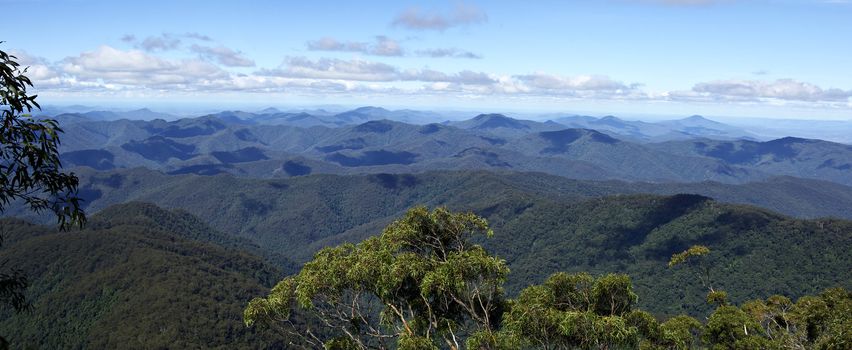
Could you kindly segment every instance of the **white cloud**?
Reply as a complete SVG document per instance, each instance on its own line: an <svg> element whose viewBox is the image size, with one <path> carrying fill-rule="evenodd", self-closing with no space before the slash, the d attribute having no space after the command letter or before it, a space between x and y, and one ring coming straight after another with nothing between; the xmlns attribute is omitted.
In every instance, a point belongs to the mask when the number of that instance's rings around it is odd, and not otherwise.
<svg viewBox="0 0 852 350"><path fill-rule="evenodd" d="M490 84L496 82L488 74L466 70L452 74L437 71L426 68L422 69L411 69L401 70L396 67L383 63L358 59L346 60L327 58L312 60L302 57L292 57L287 59L281 67L271 70L267 69L258 71L259 75L293 78L349 80L353 81L374 82L410 81L423 82L446 82L473 85Z"/></svg>
<svg viewBox="0 0 852 350"><path fill-rule="evenodd" d="M190 46L190 50L205 58L218 62L220 64L230 67L251 67L255 66L255 62L252 60L247 58L240 52L222 46L214 47L195 45Z"/></svg>
<svg viewBox="0 0 852 350"><path fill-rule="evenodd" d="M178 39L172 36L165 34L161 36L154 36L145 38L138 46L146 51L152 52L153 51L164 51L173 50L179 47L181 43L180 39Z"/></svg>
<svg viewBox="0 0 852 350"><path fill-rule="evenodd" d="M624 1L632 2L667 5L672 6L702 6L729 3L735 2L737 0L626 0Z"/></svg>
<svg viewBox="0 0 852 350"><path fill-rule="evenodd" d="M201 41L208 42L213 40L209 36L194 32L188 32L183 34L163 33L159 35L149 36L144 39L140 42L137 41L137 37L132 34L125 34L120 39L121 41L134 44L134 47L140 49L150 52L175 50L182 47L184 38L196 41Z"/></svg>
<svg viewBox="0 0 852 350"><path fill-rule="evenodd" d="M224 77L228 74L214 65L200 60L188 60L172 61L156 57L137 50L124 51L107 46L101 46L97 50L83 53L77 56L66 58L60 65L63 73L74 78L74 81L85 81L144 87L153 87L176 84L190 84L204 80Z"/></svg>
<svg viewBox="0 0 852 350"><path fill-rule="evenodd" d="M415 52L420 56L436 58L441 58L446 57L455 58L476 59L480 59L483 57L481 55L455 48L438 48L432 49L419 50Z"/></svg>
<svg viewBox="0 0 852 350"><path fill-rule="evenodd" d="M821 101L836 101L846 102L852 95L852 90L848 91L834 88L824 89L816 85L789 79L780 79L773 81L749 80L722 80L700 83L695 85L692 90L697 96L718 99L742 100L773 99L795 101L808 101L812 102Z"/></svg>
<svg viewBox="0 0 852 350"><path fill-rule="evenodd" d="M373 43L348 41L341 41L331 37L326 37L313 41L307 42L307 49L314 51L328 51L351 52L360 52L368 55L383 56L404 56L404 51L399 42L386 36L376 36Z"/></svg>
<svg viewBox="0 0 852 350"><path fill-rule="evenodd" d="M397 71L395 67L382 63L362 60L358 59L346 60L327 58L322 58L314 61L303 57L291 57L286 59L284 64L280 67L275 69L263 69L258 72L259 75L275 76L293 78L326 79L331 79L361 81L392 81L397 80Z"/></svg>
<svg viewBox="0 0 852 350"><path fill-rule="evenodd" d="M184 37L189 39L193 39L203 41L212 41L212 38L206 35L195 32L188 32L183 34Z"/></svg>
<svg viewBox="0 0 852 350"><path fill-rule="evenodd" d="M372 48L371 53L375 55L384 56L403 56L403 50L398 42L385 36L377 36L375 45Z"/></svg>
<svg viewBox="0 0 852 350"><path fill-rule="evenodd" d="M585 90L614 91L624 91L631 90L631 87L605 76L593 75L582 75L570 77L560 76L542 73L534 73L534 74L514 76L515 78L535 89L549 91L581 91Z"/></svg>
<svg viewBox="0 0 852 350"><path fill-rule="evenodd" d="M357 52L366 52L368 44L361 42L354 42L340 41L331 37L324 37L320 39L308 42L307 46L309 50L320 51L334 51Z"/></svg>
<svg viewBox="0 0 852 350"><path fill-rule="evenodd" d="M324 37L317 40L309 41L306 44L307 48L312 51L353 52L376 56L406 56L407 52L397 40L384 36L375 36L373 42L365 42L338 40L332 37ZM481 59L482 56L474 53L456 48L436 48L415 51L415 55L420 57L443 58L443 57L473 59Z"/></svg>
<svg viewBox="0 0 852 350"><path fill-rule="evenodd" d="M410 8L398 15L391 24L394 26L415 30L432 30L443 31L453 27L475 24L486 22L488 18L486 13L477 7L460 3L455 6L452 12L448 13L426 12L419 8L415 7Z"/></svg>
<svg viewBox="0 0 852 350"><path fill-rule="evenodd" d="M16 60L21 66L21 68L26 70L25 75L40 86L53 86L57 84L60 74L45 58L32 55L24 51L12 51L8 54L15 56Z"/></svg>
<svg viewBox="0 0 852 350"><path fill-rule="evenodd" d="M288 57L279 67L259 69L247 75L227 70L221 66L249 66L254 62L236 51L225 48L194 45L189 49L205 58L193 58L173 59L140 50L126 50L105 46L54 62L23 52L13 52L21 64L29 67L27 75L33 80L36 90L91 94L120 92L125 93L185 93L250 92L255 93L278 92L298 92L308 94L327 94L350 93L393 95L434 95L485 98L491 96L529 98L665 101L729 104L795 105L822 108L852 108L852 90L828 89L813 84L789 79L769 80L720 80L700 83L685 91L645 92L640 84L627 83L602 75L579 75L569 76L538 72L514 75L468 70L449 72L429 68L399 67L385 63L357 58L353 59Z"/></svg>

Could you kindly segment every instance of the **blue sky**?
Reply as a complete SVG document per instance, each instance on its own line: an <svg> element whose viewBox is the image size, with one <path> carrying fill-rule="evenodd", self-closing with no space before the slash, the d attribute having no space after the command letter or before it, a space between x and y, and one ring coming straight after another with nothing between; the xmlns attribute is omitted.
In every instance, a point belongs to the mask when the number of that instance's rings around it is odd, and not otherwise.
<svg viewBox="0 0 852 350"><path fill-rule="evenodd" d="M29 68L43 103L141 106L174 104L286 106L335 105L378 105L394 107L633 114L703 115L852 120L852 4L848 1L752 1L672 0L433 2L383 1L142 1L0 1L4 9L19 8L22 16L5 20L2 49L14 52Z"/></svg>

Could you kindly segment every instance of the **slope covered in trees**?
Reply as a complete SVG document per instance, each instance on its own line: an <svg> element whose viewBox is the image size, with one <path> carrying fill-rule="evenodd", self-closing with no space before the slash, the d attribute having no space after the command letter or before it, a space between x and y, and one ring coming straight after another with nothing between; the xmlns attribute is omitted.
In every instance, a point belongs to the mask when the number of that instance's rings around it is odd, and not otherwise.
<svg viewBox="0 0 852 350"><path fill-rule="evenodd" d="M30 312L1 315L0 327L14 348L253 348L274 345L279 339L274 336L258 334L243 327L240 320L242 305L252 296L264 291L285 273L258 256L234 249L246 243L217 232L195 218L179 212L171 212L148 205L133 203L110 208L91 218L87 228L81 231L58 232L53 228L34 225L15 219L0 219L0 232L6 239L0 259L12 261L27 274L30 284L26 294L33 307Z"/></svg>
<svg viewBox="0 0 852 350"><path fill-rule="evenodd" d="M556 271L603 273L617 272L626 273L633 277L639 297L638 305L657 314L673 315L684 312L699 314L709 311L704 306L701 285L689 279L689 273L681 271L671 272L666 270L666 263L671 255L696 244L711 246L719 259L715 277L720 287L731 292L729 298L735 302L776 294L795 296L816 293L826 288L837 286L852 287L848 272L852 270L852 222L832 219L797 220L753 207L722 204L698 195L679 195L667 197L644 195L635 195L595 199L571 204L556 202L500 209L504 211L521 210L520 214L501 220L499 215L490 214L496 233L494 238L483 243L489 250L506 259L512 271L512 277L507 284L507 290L516 292L532 282L539 282Z"/></svg>
<svg viewBox="0 0 852 350"><path fill-rule="evenodd" d="M0 222L5 242L0 258L23 262L19 267L30 276L29 296L34 312L4 316L1 326L13 344L27 344L42 348L105 347L129 344L140 347L178 346L187 347L238 347L275 346L281 335L246 329L240 324L240 312L249 298L264 295L275 281L296 271L285 257L274 263L261 257L283 252L296 259L319 247L337 245L331 240L317 241L296 250L281 248L249 254L260 248L251 241L212 229L197 218L182 211L166 211L149 204L133 203L106 208L92 217L86 230L61 233L49 228L7 218ZM518 196L497 203L484 199L467 203L490 222L495 234L490 239L474 238L471 243L481 244L488 253L504 260L509 272L503 285L506 298L516 298L525 287L543 282L553 272L589 272L598 277L611 273L629 273L637 299L631 304L662 319L683 313L698 316L711 314L713 307L704 302L705 289L688 270L667 269L668 256L691 245L700 243L712 247L715 285L729 293L729 301L737 304L778 293L794 300L806 294L816 294L829 287L852 287L847 273L852 267L848 252L852 247L852 223L838 219L798 220L752 207L724 204L696 195L661 196L633 195L568 201L556 194L550 197ZM377 219L337 237L343 242L377 235L388 221Z"/></svg>
<svg viewBox="0 0 852 350"><path fill-rule="evenodd" d="M452 349L508 350L513 349L806 349L847 349L852 343L848 330L852 323L852 294L844 288L829 288L817 296L802 296L796 301L782 295L761 298L736 306L729 303L728 295L709 274L716 265L729 265L727 255L713 264L706 261L711 252L706 246L694 245L661 263L671 268L689 267L698 275L657 277L657 281L698 282L703 286L707 304L715 308L703 322L685 315L658 318L636 307L642 291L634 292L630 276L623 274L554 273L539 285L527 286L516 299L507 299L501 286L519 276L510 274L506 262L474 242L495 235L484 218L471 213L453 213L444 208L415 207L386 227L381 234L357 243L324 248L297 274L281 280L266 297L255 298L247 305L244 315L247 326L260 326L270 333L287 334L292 345L304 348L433 350ZM659 199L664 210L646 219L669 220L667 212L683 212L707 203L707 198L686 195ZM669 285L657 282L646 295L655 301ZM689 294L695 291L682 287L681 292Z"/></svg>
<svg viewBox="0 0 852 350"><path fill-rule="evenodd" d="M244 237L273 250L296 257L300 261L306 261L313 252L325 245L346 241L356 242L378 231L394 217L416 204L445 205L454 210L469 210L485 213L502 206L541 204L550 201L568 203L606 195L644 193L670 194L683 193L697 193L724 202L756 205L796 217L817 217L832 216L852 219L852 188L832 183L792 178L778 178L765 182L736 185L714 183L680 184L629 183L614 181L581 181L535 173L489 172L431 172L420 174L387 174L342 176L314 175L285 179L249 179L230 176L165 175L159 172L139 168L107 172L81 171L81 197L86 198L87 211L94 213L111 205L131 201L146 201L168 208L181 208L227 233ZM6 214L37 219L21 208L12 207Z"/></svg>

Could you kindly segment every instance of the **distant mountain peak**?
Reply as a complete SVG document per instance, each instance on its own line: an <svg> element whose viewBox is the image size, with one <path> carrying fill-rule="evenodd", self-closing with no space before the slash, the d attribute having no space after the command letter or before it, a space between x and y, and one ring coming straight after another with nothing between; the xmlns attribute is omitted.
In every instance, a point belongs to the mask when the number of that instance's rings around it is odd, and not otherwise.
<svg viewBox="0 0 852 350"><path fill-rule="evenodd" d="M713 120L708 119L700 115L693 115L679 120L675 120L675 122L686 123L698 125L711 125L718 126L723 124Z"/></svg>
<svg viewBox="0 0 852 350"><path fill-rule="evenodd" d="M363 112L361 113L368 112L386 112L390 111L386 109L381 107L371 106L362 106L364 107L360 107L353 110L355 112Z"/></svg>
<svg viewBox="0 0 852 350"><path fill-rule="evenodd" d="M384 133L389 131L394 128L394 123L391 121L382 119L384 120L378 120L368 121L359 125L355 126L354 130L359 132L374 133Z"/></svg>
<svg viewBox="0 0 852 350"><path fill-rule="evenodd" d="M472 119L479 124L474 127L477 129L508 128L517 129L529 129L530 127L519 120L511 118L501 114L480 114Z"/></svg>
<svg viewBox="0 0 852 350"><path fill-rule="evenodd" d="M593 142L612 144L620 142L621 141L617 139L593 129L574 128L564 129L563 130L542 132L538 133L538 136L548 140L562 145L574 142L584 137L588 137L589 140Z"/></svg>
<svg viewBox="0 0 852 350"><path fill-rule="evenodd" d="M617 117L610 115L601 118L596 121L596 123L609 125L620 126L624 124L623 120Z"/></svg>
<svg viewBox="0 0 852 350"><path fill-rule="evenodd" d="M767 144L789 144L804 143L808 143L815 142L815 140L796 137L788 136L786 137L780 138L764 142L762 143Z"/></svg>
<svg viewBox="0 0 852 350"><path fill-rule="evenodd" d="M278 109L273 107L269 107L259 111L258 113L263 114L274 114L283 113Z"/></svg>

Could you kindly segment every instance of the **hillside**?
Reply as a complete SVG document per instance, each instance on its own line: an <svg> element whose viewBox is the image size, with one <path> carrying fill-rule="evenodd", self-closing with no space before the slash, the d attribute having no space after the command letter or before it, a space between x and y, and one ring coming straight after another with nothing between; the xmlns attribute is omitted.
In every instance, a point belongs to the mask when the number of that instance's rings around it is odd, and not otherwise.
<svg viewBox="0 0 852 350"><path fill-rule="evenodd" d="M741 183L765 180L774 176L794 176L852 185L847 168L852 152L851 146L824 141L785 138L766 142L746 141L720 141L703 138L716 134L698 131L711 127L725 128L712 121L696 117L668 123L676 127L699 130L685 141L650 143L627 136L585 128L572 128L553 122L539 122L515 119L498 114L483 114L469 120L442 124L415 124L385 119L374 119L357 110L345 115L346 123L261 124L254 115L241 112L228 112L170 121L159 119L147 121L81 119L67 125L60 156L66 166L86 166L102 170L121 168L145 167L170 173L210 175L228 173L243 177L272 178L319 174L413 173L434 170L499 170L532 171L579 179L606 179L631 181L682 182L715 181L729 183ZM370 110L373 116L387 115L407 121L398 115ZM307 121L308 116L286 116ZM261 114L271 118L277 114Z"/></svg>
<svg viewBox="0 0 852 350"><path fill-rule="evenodd" d="M626 120L613 116L607 116L599 118L584 116L558 116L554 116L554 121L568 127L591 129L614 135L617 137L640 142L660 142L676 140L685 140L697 138L709 138L722 140L753 139L759 137L743 129L713 121L697 115L682 119L653 122Z"/></svg>
<svg viewBox="0 0 852 350"><path fill-rule="evenodd" d="M249 179L230 176L167 175L146 169L134 169L107 172L81 171L81 194L87 201L87 211L96 212L112 205L132 201L151 202L163 207L183 209L225 232L248 239L270 250L303 262L321 245L346 241L357 241L379 229L393 217L415 204L447 205L454 209L481 211L519 201L534 203L547 200L570 203L589 198L619 194L653 193L660 194L694 193L708 196L723 202L756 205L797 217L819 217L832 216L852 219L852 188L831 183L793 178L781 178L741 185L715 183L673 184L631 183L612 181L582 181L541 174L473 171L459 172L435 172L401 175L390 174L338 176L334 175L312 175L281 179ZM35 218L32 214L19 208L11 208L6 215Z"/></svg>
<svg viewBox="0 0 852 350"><path fill-rule="evenodd" d="M29 348L252 348L272 345L279 341L245 328L241 321L243 304L254 295L264 292L284 274L280 270L254 255L221 246L239 244L237 240L217 232L194 218L183 213L166 211L146 204L132 203L109 208L93 218L85 230L60 233L51 228L32 225L16 219L0 219L0 232L7 242L0 251L0 260L7 260L26 273L31 284L26 293L33 306L32 312L0 317L0 329L14 347Z"/></svg>
<svg viewBox="0 0 852 350"><path fill-rule="evenodd" d="M512 271L506 287L510 295L556 271L621 272L632 275L641 307L663 316L685 312L696 315L710 311L703 301L704 287L697 284L688 272L666 268L670 255L694 244L710 245L717 268L712 272L718 288L730 291L731 301L740 302L759 296L779 294L795 297L835 286L851 287L845 272L852 269L852 261L846 253L852 246L852 222L833 219L797 220L757 208L719 203L698 195L655 196L628 195L567 202L556 198L511 197L499 203L473 202L474 211L488 219L497 234L481 241L489 251L505 259ZM101 347L128 340L118 326L136 323L143 332L155 332L162 326L170 331L153 335L147 344L153 346L173 341L190 346L216 347L224 342L263 341L240 326L238 310L246 295L256 295L282 274L257 257L204 242L215 241L230 242L234 239L215 232L186 214L165 211L147 204L133 203L108 208L94 217L87 231L60 233L12 219L4 219L3 226L9 245L0 251L0 258L23 263L22 267L34 282L29 291L35 308L32 315L17 315L2 325L17 334L9 340L51 347L66 347L77 344ZM379 232L389 219L377 219L334 238L300 237L315 241L307 249L336 244L337 239L356 241ZM70 329L56 328L47 337L36 331L55 319L42 317L48 310L58 310L64 321L85 325L75 336L69 336ZM187 334L195 328L208 329L207 333ZM288 235L285 239L298 246L297 237ZM296 259L302 256L299 251L288 250ZM223 303L235 311L222 312ZM215 306L216 313L202 311Z"/></svg>
<svg viewBox="0 0 852 350"><path fill-rule="evenodd" d="M710 246L716 266L712 274L716 287L729 292L732 301L739 303L763 295L799 296L818 292L824 288L838 286L849 288L852 284L847 272L852 270L852 257L847 253L852 247L852 222L832 219L798 220L753 207L723 204L698 195L679 195L668 197L634 195L595 199L571 204L561 202L523 203L501 208L498 213L514 212L514 215L490 214L496 233L493 239L483 241L486 248L506 259L512 271L508 286L509 292L518 291L530 283L539 283L556 271L589 272L597 274L617 272L630 274L635 284L640 305L659 314L674 315L684 311L699 314L709 312L711 307L704 302L704 287L694 280L691 272L680 270L670 271L666 265L672 255L696 244Z"/></svg>
<svg viewBox="0 0 852 350"><path fill-rule="evenodd" d="M706 139L663 143L652 145L653 148L672 154L713 158L735 166L741 166L765 173L784 174L791 176L826 179L825 180L848 184L852 173L852 146L820 140L787 137L764 142L748 141L722 141Z"/></svg>

